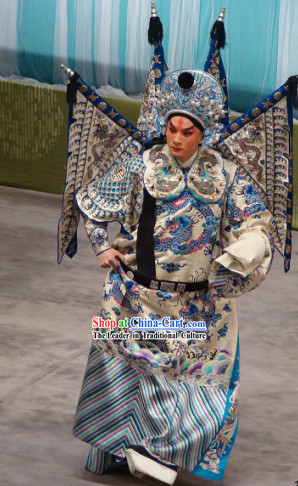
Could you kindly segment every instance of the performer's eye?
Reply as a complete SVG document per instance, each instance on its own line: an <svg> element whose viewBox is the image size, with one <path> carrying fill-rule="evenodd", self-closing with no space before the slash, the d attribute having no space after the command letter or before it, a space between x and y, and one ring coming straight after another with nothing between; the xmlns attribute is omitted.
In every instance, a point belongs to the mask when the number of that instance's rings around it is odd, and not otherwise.
<svg viewBox="0 0 298 486"><path fill-rule="evenodd" d="M176 131L173 127L169 126L169 130L171 133L175 133Z"/></svg>
<svg viewBox="0 0 298 486"><path fill-rule="evenodd" d="M184 136L188 137L192 135L194 133L192 132L186 132L185 131Z"/></svg>

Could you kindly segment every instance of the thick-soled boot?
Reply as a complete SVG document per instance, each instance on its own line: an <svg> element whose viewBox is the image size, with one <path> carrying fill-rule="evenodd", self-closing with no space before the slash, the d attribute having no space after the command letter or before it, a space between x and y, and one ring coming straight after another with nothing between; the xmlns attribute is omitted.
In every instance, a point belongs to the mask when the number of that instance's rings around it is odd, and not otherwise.
<svg viewBox="0 0 298 486"><path fill-rule="evenodd" d="M117 468L121 467L128 468L128 464L126 458L122 458L109 453L95 447L92 445L86 462L85 469L89 471L100 475L112 470L113 468Z"/></svg>
<svg viewBox="0 0 298 486"><path fill-rule="evenodd" d="M171 463L160 459L151 453L146 449L142 446L129 445L126 451L126 456L129 468L132 475L141 478L145 475L150 476L169 485L173 485L176 479L178 467Z"/></svg>

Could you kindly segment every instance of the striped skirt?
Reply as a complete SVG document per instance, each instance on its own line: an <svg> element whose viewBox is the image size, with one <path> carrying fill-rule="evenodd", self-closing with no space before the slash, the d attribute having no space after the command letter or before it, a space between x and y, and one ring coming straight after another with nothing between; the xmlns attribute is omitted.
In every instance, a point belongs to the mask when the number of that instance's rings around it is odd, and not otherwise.
<svg viewBox="0 0 298 486"><path fill-rule="evenodd" d="M229 389L222 386L213 387L182 381L171 381L165 377L138 372L122 359L111 356L98 349L92 344L77 408L74 421L74 435L93 446L88 457L86 468L99 473L104 472L113 454L119 457L125 457L125 450L129 444L141 445L163 458L199 476L211 479L222 479L229 455L237 433L238 423L239 348L238 344L232 379Z"/></svg>

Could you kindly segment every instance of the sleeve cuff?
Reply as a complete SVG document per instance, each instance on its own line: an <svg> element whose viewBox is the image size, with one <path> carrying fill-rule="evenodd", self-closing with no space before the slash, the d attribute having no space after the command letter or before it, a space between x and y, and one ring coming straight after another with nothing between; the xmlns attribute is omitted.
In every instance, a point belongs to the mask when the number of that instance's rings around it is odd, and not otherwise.
<svg viewBox="0 0 298 486"><path fill-rule="evenodd" d="M250 274L257 266L261 264L264 258L266 249L266 245L263 238L259 235L255 233L249 232L249 233L241 235L238 241L227 247L223 250L224 253L219 257L214 260L224 267L244 277Z"/></svg>

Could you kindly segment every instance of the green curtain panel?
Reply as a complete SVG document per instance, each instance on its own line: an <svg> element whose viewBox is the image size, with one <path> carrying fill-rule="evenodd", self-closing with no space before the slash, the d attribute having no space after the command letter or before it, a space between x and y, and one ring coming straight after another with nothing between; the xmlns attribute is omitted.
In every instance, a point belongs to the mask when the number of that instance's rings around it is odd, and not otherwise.
<svg viewBox="0 0 298 486"><path fill-rule="evenodd" d="M0 159L1 163L0 178L0 184L58 194L63 193L65 166L67 153L68 105L66 101L66 91L36 85L0 80L0 101L1 105L0 120ZM135 101L106 97L104 98L131 121L136 123L140 107L140 101Z"/></svg>

